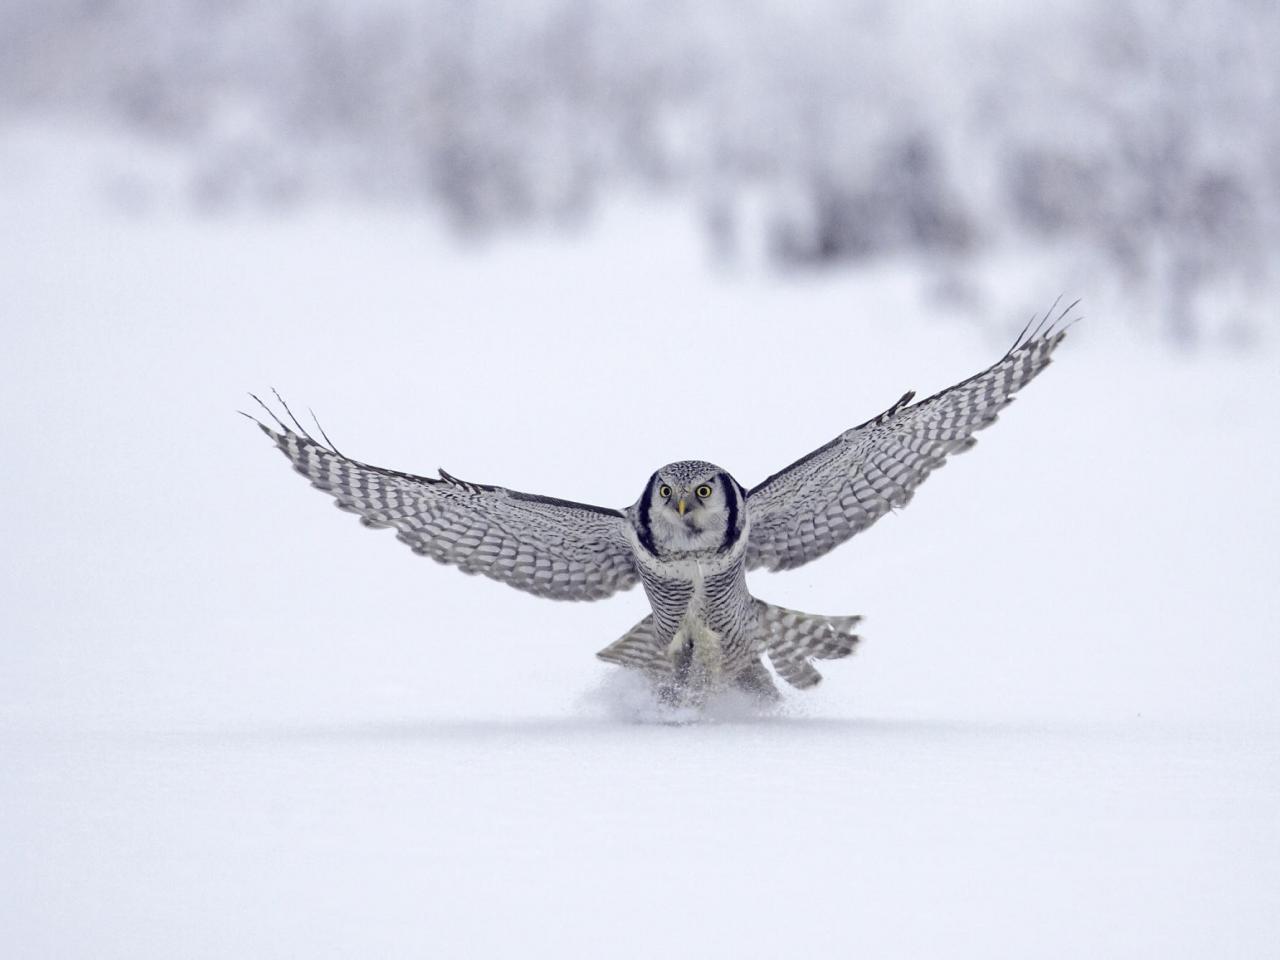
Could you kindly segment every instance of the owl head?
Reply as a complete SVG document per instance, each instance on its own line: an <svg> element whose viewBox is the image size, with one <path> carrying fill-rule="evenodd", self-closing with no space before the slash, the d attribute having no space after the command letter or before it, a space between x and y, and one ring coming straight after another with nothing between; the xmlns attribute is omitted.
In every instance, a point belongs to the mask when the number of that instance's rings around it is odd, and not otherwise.
<svg viewBox="0 0 1280 960"><path fill-rule="evenodd" d="M637 507L639 526L642 539L647 535L658 553L715 552L731 547L740 535L745 517L743 489L727 472L709 462L689 460L670 463L653 474Z"/></svg>

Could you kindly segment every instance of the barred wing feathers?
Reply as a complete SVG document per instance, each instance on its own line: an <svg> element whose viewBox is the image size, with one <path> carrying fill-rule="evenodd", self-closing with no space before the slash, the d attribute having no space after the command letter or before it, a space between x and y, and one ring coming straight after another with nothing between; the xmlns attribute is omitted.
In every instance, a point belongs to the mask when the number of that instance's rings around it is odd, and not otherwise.
<svg viewBox="0 0 1280 960"><path fill-rule="evenodd" d="M441 470L438 478L424 477L375 467L347 458L330 444L317 442L294 419L295 432L264 407L277 423L277 429L255 420L295 467L315 487L332 495L341 509L357 514L366 526L395 528L397 537L418 553L473 574L481 574L539 596L563 600L596 600L633 586L638 579L625 533L625 518L621 511L532 495L500 487L464 482Z"/></svg>
<svg viewBox="0 0 1280 960"><path fill-rule="evenodd" d="M1074 304L1045 329L1024 330L1004 357L990 368L923 401L912 404L914 393L908 393L881 415L846 432L753 488L746 499L750 524L747 567L781 570L797 567L823 555L866 528L891 510L907 505L919 485L952 454L969 448L977 441L973 434L994 422L1016 393L1049 364L1051 355L1066 333L1059 325Z"/></svg>

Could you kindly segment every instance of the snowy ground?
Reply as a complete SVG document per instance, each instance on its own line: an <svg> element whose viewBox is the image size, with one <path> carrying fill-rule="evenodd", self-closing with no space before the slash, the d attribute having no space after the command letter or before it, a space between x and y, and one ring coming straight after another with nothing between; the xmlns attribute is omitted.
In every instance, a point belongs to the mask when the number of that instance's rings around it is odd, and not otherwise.
<svg viewBox="0 0 1280 960"><path fill-rule="evenodd" d="M710 269L691 225L673 210L620 206L581 236L530 235L460 250L419 217L327 208L285 218L196 219L161 203L144 219L105 209L78 186L76 153L39 136L0 144L0 294L4 520L0 521L0 940L18 957L432 956L437 955L1163 957L1268 956L1280 940L1280 653L1275 349L1180 357L1138 340L1111 302L1091 303L1093 277L1045 277L1003 265L980 325L921 298L916 275L899 267L792 282ZM1024 317L1063 290L1086 297L1086 315L1046 372L967 455L930 480L912 505L813 567L751 581L765 599L810 611L867 614L864 648L781 714L670 728L627 719L625 683L590 655L644 614L639 593L592 605L551 604L432 564L331 509L236 412L246 390L273 386L317 412L342 448L367 461L620 506L633 500L654 466L683 456L717 460L749 485L913 388L932 392L998 357Z"/></svg>

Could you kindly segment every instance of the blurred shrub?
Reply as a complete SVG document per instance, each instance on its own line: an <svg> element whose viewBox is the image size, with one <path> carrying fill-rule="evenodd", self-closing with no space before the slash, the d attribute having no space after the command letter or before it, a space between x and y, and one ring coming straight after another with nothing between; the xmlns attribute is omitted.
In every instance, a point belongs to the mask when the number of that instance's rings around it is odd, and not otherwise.
<svg viewBox="0 0 1280 960"><path fill-rule="evenodd" d="M1280 8L1273 0L1098 0L1049 2L1024 11L993 4L978 16L942 2L719 0L693 5L667 0L417 0L250 2L246 0L11 0L0 8L0 113L41 114L118 125L182 146L190 157L190 196L202 209L295 203L315 194L349 193L399 203L425 201L462 231L483 231L526 220L580 218L603 192L628 183L689 193L702 208L715 249L726 257L759 247L780 264L823 264L904 252L944 258L1015 243L1091 250L1127 283L1162 296L1171 334L1185 341L1197 336L1196 299L1214 282L1266 285L1280 245Z"/></svg>

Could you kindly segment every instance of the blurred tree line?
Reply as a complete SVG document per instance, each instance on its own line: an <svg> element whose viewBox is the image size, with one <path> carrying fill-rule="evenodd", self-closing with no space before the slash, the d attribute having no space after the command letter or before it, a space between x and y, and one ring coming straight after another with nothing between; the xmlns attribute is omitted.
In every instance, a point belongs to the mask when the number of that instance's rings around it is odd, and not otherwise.
<svg viewBox="0 0 1280 960"><path fill-rule="evenodd" d="M1120 281L1157 298L1170 335L1187 342L1198 337L1197 299L1224 286L1255 292L1272 286L1280 243L1280 5L1273 0L1061 0L1014 12L1000 4L957 7L944 2L717 0L708 3L481 0L297 0L267 4L235 0L10 0L0 8L0 119L49 114L128 128L190 149L189 196L202 208L287 204L334 192L430 206L462 231L484 231L523 221L580 219L607 190L637 185L687 194L697 204L714 247L727 257L754 255L785 267L815 266L899 253L954 260L977 250L1050 246L1097 258Z"/></svg>

